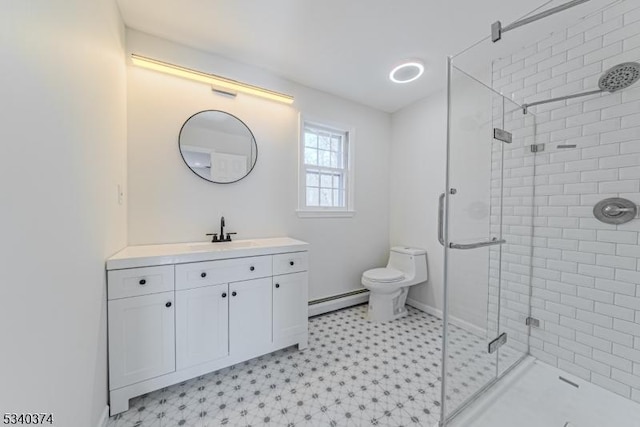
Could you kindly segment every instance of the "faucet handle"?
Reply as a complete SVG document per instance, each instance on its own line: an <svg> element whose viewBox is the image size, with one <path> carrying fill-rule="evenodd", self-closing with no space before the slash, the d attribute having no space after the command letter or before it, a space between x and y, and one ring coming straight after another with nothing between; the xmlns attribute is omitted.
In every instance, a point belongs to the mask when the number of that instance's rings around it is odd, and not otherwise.
<svg viewBox="0 0 640 427"><path fill-rule="evenodd" d="M207 233L206 236L212 236L211 242L214 243L219 241L218 238L218 233Z"/></svg>
<svg viewBox="0 0 640 427"><path fill-rule="evenodd" d="M236 232L231 232L227 233L226 241L232 241L231 235L235 235L238 233Z"/></svg>

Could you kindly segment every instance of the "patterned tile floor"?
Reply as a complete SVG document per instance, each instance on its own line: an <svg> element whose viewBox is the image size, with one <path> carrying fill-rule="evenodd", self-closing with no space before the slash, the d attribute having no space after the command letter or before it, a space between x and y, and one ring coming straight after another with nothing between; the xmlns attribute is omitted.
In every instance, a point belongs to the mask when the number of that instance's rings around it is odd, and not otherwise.
<svg viewBox="0 0 640 427"><path fill-rule="evenodd" d="M300 426L436 426L440 418L441 321L411 307L407 316L394 322L374 323L365 320L366 304L312 318L309 324L310 331L309 347L302 352L293 347L279 351L176 385L131 400L130 410L111 418L107 427L129 427ZM486 357L486 341L456 327L451 328L452 345L450 355L450 408L460 403L482 386L495 371L495 357Z"/></svg>

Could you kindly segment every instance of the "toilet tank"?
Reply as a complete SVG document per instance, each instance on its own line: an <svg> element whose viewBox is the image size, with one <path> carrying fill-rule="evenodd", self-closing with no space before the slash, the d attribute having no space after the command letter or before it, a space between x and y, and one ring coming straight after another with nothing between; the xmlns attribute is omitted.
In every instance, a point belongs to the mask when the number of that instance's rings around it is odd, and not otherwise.
<svg viewBox="0 0 640 427"><path fill-rule="evenodd" d="M402 246L396 246L391 248L389 259L387 267L394 268L403 272L407 278L414 278L420 282L427 280L428 276L427 270L426 253L425 249Z"/></svg>

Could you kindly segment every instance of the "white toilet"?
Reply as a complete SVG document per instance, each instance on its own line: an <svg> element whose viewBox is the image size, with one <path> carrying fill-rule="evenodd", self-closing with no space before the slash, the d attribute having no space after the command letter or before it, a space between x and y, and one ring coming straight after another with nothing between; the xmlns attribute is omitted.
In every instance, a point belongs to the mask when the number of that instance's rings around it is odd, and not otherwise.
<svg viewBox="0 0 640 427"><path fill-rule="evenodd" d="M387 267L368 270L362 274L362 285L370 291L368 310L368 319L372 321L387 321L396 319L406 315L407 311L405 305L409 287L426 281L428 277L426 258L426 251L418 248L397 246L391 248Z"/></svg>

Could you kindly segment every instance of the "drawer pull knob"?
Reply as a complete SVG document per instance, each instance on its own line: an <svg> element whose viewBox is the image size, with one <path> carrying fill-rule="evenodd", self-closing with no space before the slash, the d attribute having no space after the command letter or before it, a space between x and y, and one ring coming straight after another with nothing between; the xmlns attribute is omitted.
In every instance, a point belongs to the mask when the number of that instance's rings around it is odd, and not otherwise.
<svg viewBox="0 0 640 427"><path fill-rule="evenodd" d="M172 306L172 302L168 302L164 305L168 308L170 308Z"/></svg>
<svg viewBox="0 0 640 427"><path fill-rule="evenodd" d="M275 287L278 288L280 287L280 284L275 284Z"/></svg>
<svg viewBox="0 0 640 427"><path fill-rule="evenodd" d="M250 271L254 271L255 269L255 267L254 266L250 266Z"/></svg>
<svg viewBox="0 0 640 427"><path fill-rule="evenodd" d="M227 297L227 293L222 293L222 298L226 298Z"/></svg>
<svg viewBox="0 0 640 427"><path fill-rule="evenodd" d="M290 266L294 266L295 262L293 261L291 261L289 262Z"/></svg>
<svg viewBox="0 0 640 427"><path fill-rule="evenodd" d="M237 292L233 291L232 293L232 297L233 295L235 297L237 294Z"/></svg>
<svg viewBox="0 0 640 427"><path fill-rule="evenodd" d="M145 285L146 283L146 279L141 279L139 282L140 285Z"/></svg>
<svg viewBox="0 0 640 427"><path fill-rule="evenodd" d="M202 277L200 278L205 278L207 276L206 272L202 272L200 276Z"/></svg>

